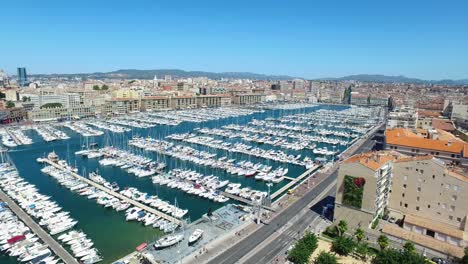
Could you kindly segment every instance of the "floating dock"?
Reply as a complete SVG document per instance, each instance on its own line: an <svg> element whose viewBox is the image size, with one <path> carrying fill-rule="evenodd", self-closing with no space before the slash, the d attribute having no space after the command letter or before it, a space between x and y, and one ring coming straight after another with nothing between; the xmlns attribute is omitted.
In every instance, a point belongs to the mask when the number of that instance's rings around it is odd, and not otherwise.
<svg viewBox="0 0 468 264"><path fill-rule="evenodd" d="M88 184L109 194L117 198L129 203L146 211L155 215L159 216L164 219L174 223L178 225L182 225L182 221L179 220L162 212L141 203L127 197L121 194L109 189L86 178L68 170L58 164L53 162L46 158L37 159L39 162L46 163L60 170L65 171L74 177Z"/></svg>
<svg viewBox="0 0 468 264"><path fill-rule="evenodd" d="M79 262L43 229L27 214L8 196L4 192L0 190L0 199L7 203L9 208L40 238L43 242L47 244L50 249L62 260L67 264L78 264Z"/></svg>

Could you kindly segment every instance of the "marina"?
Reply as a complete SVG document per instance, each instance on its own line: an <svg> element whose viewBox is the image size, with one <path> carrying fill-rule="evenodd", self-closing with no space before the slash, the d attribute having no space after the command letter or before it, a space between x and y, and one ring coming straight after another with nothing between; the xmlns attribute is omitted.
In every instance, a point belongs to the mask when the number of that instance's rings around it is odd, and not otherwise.
<svg viewBox="0 0 468 264"><path fill-rule="evenodd" d="M48 140L35 129L23 130L24 135L32 140L32 144L9 147L8 156L17 164L20 175L39 188L43 194L53 197L65 210L70 211L79 226L99 251L103 263L110 263L134 251L139 244L147 243L151 249L154 243L167 235L184 233L184 239L174 245L187 243L197 228L203 230L201 237L186 253L196 250L197 246L210 237L211 231L194 224L205 219L208 212L216 212L231 205L244 206L245 210L258 204L268 210L269 204L311 175L319 167L338 158L340 153L378 122L380 115L379 109L321 105L306 105L292 109L246 109L240 112L238 108L200 109L176 111L148 112L108 119L73 121L51 125L41 125L43 131L56 136L49 127L63 132L70 139ZM175 246L157 250L158 255L170 255ZM46 157L54 151L62 165L51 161ZM162 223L161 219L174 224L174 228ZM38 158L45 159L46 164L36 163ZM54 168L56 177L49 175L52 171L49 167ZM157 199L164 202L155 208Z"/></svg>

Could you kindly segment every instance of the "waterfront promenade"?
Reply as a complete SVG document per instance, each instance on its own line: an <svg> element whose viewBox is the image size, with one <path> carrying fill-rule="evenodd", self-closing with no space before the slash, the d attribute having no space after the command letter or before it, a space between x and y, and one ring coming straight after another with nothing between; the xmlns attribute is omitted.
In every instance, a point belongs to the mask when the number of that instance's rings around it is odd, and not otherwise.
<svg viewBox="0 0 468 264"><path fill-rule="evenodd" d="M175 218L155 209L136 201L125 196L121 194L107 188L73 172L67 170L63 167L58 164L53 162L47 158L43 158L38 160L40 162L46 163L60 170L65 171L74 177L86 183L107 193L119 199L131 204L144 210L155 215L159 216L164 219L174 223L181 226L181 221Z"/></svg>
<svg viewBox="0 0 468 264"><path fill-rule="evenodd" d="M67 264L78 264L78 261L67 251L52 237L43 229L25 212L10 198L4 192L0 190L0 199L7 203L10 209L39 237L42 241L48 245L51 250Z"/></svg>

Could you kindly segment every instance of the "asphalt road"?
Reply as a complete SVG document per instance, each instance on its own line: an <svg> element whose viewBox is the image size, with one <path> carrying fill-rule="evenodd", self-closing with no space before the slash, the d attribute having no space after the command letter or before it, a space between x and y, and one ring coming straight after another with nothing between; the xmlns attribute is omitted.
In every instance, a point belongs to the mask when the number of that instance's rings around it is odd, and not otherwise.
<svg viewBox="0 0 468 264"><path fill-rule="evenodd" d="M211 264L232 264L236 263L250 252L258 245L266 240L275 232L284 226L316 197L326 189L337 177L337 171L325 179L313 189L278 215L267 225L263 226L237 244L233 246L208 262ZM299 226L306 227L312 223L318 214L310 210L298 220L292 229L288 228L279 238L270 243L261 250L253 255L246 263L269 263L278 253L278 248L281 248L281 245L286 245L298 236L297 231ZM355 151L355 153L366 152L372 149L375 143L370 137L364 144ZM299 230L304 230L305 228Z"/></svg>

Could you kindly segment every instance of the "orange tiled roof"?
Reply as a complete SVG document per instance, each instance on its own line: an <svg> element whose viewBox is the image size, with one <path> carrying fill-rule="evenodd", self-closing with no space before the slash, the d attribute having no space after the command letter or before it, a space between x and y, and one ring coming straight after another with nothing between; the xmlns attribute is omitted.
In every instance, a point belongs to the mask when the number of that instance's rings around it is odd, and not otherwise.
<svg viewBox="0 0 468 264"><path fill-rule="evenodd" d="M429 219L421 217L415 215L407 214L406 216L405 214L404 222L407 223L428 229L443 233L462 240L464 239L464 231L457 228L453 226L443 223L435 222L433 219Z"/></svg>
<svg viewBox="0 0 468 264"><path fill-rule="evenodd" d="M454 131L455 129L453 125L450 120L449 120L434 118L432 120L432 127L436 129L440 129L446 131Z"/></svg>
<svg viewBox="0 0 468 264"><path fill-rule="evenodd" d="M382 151L378 152L370 152L359 154L354 155L344 161L344 163L360 163L360 164L369 168L375 171L379 169L386 164L391 161L394 161L401 157L403 157L403 155L393 151Z"/></svg>
<svg viewBox="0 0 468 264"><path fill-rule="evenodd" d="M441 113L437 111L423 110L419 110L418 112L418 116L421 117L438 117L442 114Z"/></svg>
<svg viewBox="0 0 468 264"><path fill-rule="evenodd" d="M441 151L459 154L461 153L467 144L458 141L440 140L436 140L420 137L415 134L408 129L400 128L396 128L394 129L387 129L385 133L386 139L386 143L392 145L403 146L412 148L416 148L432 150Z"/></svg>
<svg viewBox="0 0 468 264"><path fill-rule="evenodd" d="M394 224L384 224L382 231L383 233L406 240L411 241L419 245L434 249L437 251L445 253L461 258L464 254L464 250L462 247L458 247L450 244L425 235L420 234L401 228Z"/></svg>

